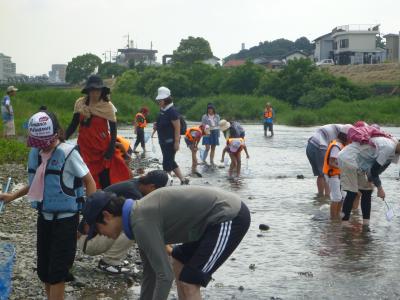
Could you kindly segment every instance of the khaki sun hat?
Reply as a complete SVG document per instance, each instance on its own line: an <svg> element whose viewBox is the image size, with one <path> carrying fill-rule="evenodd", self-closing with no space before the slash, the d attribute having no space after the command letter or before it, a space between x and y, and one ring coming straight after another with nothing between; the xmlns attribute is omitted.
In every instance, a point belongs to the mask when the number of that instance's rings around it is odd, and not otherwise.
<svg viewBox="0 0 400 300"><path fill-rule="evenodd" d="M230 122L226 121L228 120L222 119L219 123L219 127L221 131L225 131L229 129L231 125Z"/></svg>
<svg viewBox="0 0 400 300"><path fill-rule="evenodd" d="M11 92L15 92L19 90L17 88L13 86L9 86L7 89L7 93Z"/></svg>

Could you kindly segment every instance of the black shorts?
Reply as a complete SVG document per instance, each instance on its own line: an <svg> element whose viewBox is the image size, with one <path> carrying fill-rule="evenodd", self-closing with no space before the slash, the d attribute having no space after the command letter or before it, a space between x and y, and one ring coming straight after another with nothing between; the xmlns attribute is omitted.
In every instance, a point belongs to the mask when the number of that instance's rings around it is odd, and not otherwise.
<svg viewBox="0 0 400 300"><path fill-rule="evenodd" d="M39 214L37 225L37 270L39 279L44 283L55 284L66 281L71 277L69 272L72 267L75 257L77 238L77 228L79 220L79 215L77 214L73 216L52 221L45 220L41 214Z"/></svg>
<svg viewBox="0 0 400 300"><path fill-rule="evenodd" d="M250 222L250 214L246 205L242 202L240 211L234 219L208 227L199 241L184 244L175 246L172 253L173 258L181 262L184 266L180 275L179 280L190 284L200 285L206 287L211 279L212 274L220 267L233 252L240 243L249 228Z"/></svg>
<svg viewBox="0 0 400 300"><path fill-rule="evenodd" d="M174 148L174 143L167 143L165 144L160 144L161 151L163 156L163 160L162 164L163 166L163 170L167 172L170 172L179 167L175 161L175 156L176 152Z"/></svg>

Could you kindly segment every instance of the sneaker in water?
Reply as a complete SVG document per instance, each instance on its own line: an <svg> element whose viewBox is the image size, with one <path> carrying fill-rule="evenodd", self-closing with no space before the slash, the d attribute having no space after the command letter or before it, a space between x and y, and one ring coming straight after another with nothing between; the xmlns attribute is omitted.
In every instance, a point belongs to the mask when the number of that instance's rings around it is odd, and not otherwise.
<svg viewBox="0 0 400 300"><path fill-rule="evenodd" d="M189 179L188 178L184 178L181 182L181 185L189 185Z"/></svg>
<svg viewBox="0 0 400 300"><path fill-rule="evenodd" d="M118 266L111 265L105 262L101 259L98 264L98 268L103 271L112 274L121 274L128 273L130 270L122 265L116 265Z"/></svg>

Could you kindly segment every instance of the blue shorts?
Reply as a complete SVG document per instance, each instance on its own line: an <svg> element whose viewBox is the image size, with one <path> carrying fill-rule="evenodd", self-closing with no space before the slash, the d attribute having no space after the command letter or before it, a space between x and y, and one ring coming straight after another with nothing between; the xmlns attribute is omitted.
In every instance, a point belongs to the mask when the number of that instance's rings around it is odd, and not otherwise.
<svg viewBox="0 0 400 300"><path fill-rule="evenodd" d="M219 129L214 129L213 131L212 129L209 136L204 136L203 139L202 144L205 145L219 145Z"/></svg>
<svg viewBox="0 0 400 300"><path fill-rule="evenodd" d="M314 177L315 176L324 176L323 171L323 167L326 149L321 149L315 145L310 142L308 142L306 150L306 154L309 161L312 167Z"/></svg>

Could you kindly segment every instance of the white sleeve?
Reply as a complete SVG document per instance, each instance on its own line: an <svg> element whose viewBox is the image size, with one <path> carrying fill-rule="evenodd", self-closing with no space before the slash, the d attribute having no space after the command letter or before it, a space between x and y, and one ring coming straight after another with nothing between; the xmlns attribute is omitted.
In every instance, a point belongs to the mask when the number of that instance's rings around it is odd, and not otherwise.
<svg viewBox="0 0 400 300"><path fill-rule="evenodd" d="M334 158L337 159L338 155L339 155L340 149L337 147L335 146L331 148L330 154L330 158Z"/></svg>
<svg viewBox="0 0 400 300"><path fill-rule="evenodd" d="M389 144L382 147L380 148L376 160L381 166L385 165L393 156L394 158L394 152L392 147L389 147Z"/></svg>
<svg viewBox="0 0 400 300"><path fill-rule="evenodd" d="M75 177L82 178L89 173L89 170L87 166L84 162L78 151L74 150L73 150L68 159L65 165L65 169L64 170L68 172L73 176Z"/></svg>

